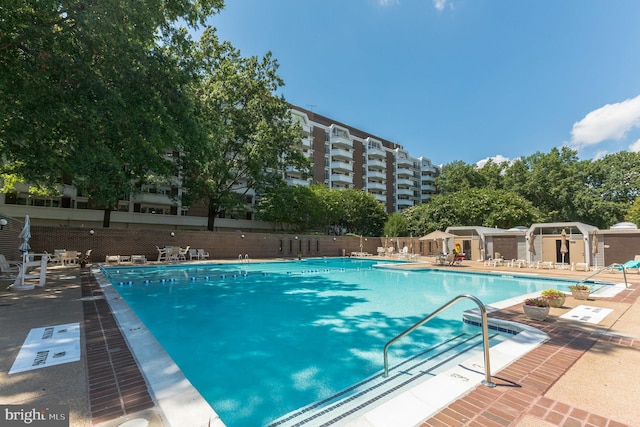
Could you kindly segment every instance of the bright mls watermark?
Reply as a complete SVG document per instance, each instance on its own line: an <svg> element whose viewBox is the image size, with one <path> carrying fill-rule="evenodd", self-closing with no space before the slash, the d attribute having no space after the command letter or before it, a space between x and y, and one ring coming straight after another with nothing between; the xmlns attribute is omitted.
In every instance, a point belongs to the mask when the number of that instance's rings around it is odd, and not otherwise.
<svg viewBox="0 0 640 427"><path fill-rule="evenodd" d="M0 425L4 427L17 426L54 427L69 427L69 410L68 406L48 406L26 405L0 405Z"/></svg>

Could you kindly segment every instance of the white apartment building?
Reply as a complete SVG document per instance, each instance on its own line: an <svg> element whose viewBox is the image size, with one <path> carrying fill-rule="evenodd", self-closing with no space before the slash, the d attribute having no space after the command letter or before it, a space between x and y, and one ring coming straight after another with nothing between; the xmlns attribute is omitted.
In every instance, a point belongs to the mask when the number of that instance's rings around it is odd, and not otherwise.
<svg viewBox="0 0 640 427"><path fill-rule="evenodd" d="M307 157L312 160L312 177L303 181L300 174L293 170L287 171L285 177L290 185L309 185L313 183L320 183L332 188L352 188L366 190L386 206L388 212L399 212L426 201L436 192L435 180L441 170L425 157L414 157L400 145L293 105L291 111L295 120L301 124L303 131L302 150Z"/></svg>

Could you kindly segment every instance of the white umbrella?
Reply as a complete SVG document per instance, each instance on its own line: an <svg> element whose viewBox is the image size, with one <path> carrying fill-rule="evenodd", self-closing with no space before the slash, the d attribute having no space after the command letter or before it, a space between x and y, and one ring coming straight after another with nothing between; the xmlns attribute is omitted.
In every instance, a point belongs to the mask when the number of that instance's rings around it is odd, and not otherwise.
<svg viewBox="0 0 640 427"><path fill-rule="evenodd" d="M23 257L21 269L20 280L20 286L24 286L24 281L26 270L26 264L28 260L28 251L30 248L29 241L31 237L30 224L30 219L28 215L26 215L23 227L21 231L18 236L22 241L19 247Z"/></svg>

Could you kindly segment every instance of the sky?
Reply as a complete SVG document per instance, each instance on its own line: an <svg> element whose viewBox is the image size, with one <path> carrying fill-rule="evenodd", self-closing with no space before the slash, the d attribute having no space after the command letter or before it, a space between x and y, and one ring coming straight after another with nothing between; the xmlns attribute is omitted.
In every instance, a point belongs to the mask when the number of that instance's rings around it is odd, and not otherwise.
<svg viewBox="0 0 640 427"><path fill-rule="evenodd" d="M221 39L230 41L245 56L261 56L270 51L279 63L278 72L286 84L278 91L288 102L404 146L412 156L429 158L435 165L460 161L481 165L489 158L506 161L565 146L577 150L579 159L595 159L623 150L640 152L640 1L629 0L226 0L225 8L209 21Z"/></svg>

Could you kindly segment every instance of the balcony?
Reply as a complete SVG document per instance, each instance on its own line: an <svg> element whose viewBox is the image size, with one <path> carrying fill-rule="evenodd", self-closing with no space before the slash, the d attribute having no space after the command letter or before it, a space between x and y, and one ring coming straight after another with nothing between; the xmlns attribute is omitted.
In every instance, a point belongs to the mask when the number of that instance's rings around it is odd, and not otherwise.
<svg viewBox="0 0 640 427"><path fill-rule="evenodd" d="M403 166L404 167L408 167L410 168L414 166L414 162L411 159L398 157L396 159L396 163L398 166L399 167Z"/></svg>
<svg viewBox="0 0 640 427"><path fill-rule="evenodd" d="M331 174L331 182L334 184L348 185L352 185L353 183L353 179L351 176L344 174L339 174L333 173L335 174Z"/></svg>
<svg viewBox="0 0 640 427"><path fill-rule="evenodd" d="M386 174L387 173L376 170L368 170L366 174L367 177L370 178L375 178L383 180L387 178Z"/></svg>
<svg viewBox="0 0 640 427"><path fill-rule="evenodd" d="M398 165L397 172L397 176L407 176L411 177L413 176L413 172L411 169L403 167L399 167Z"/></svg>
<svg viewBox="0 0 640 427"><path fill-rule="evenodd" d="M312 148L312 143L311 138L306 137L301 140L301 145L303 148L310 149Z"/></svg>
<svg viewBox="0 0 640 427"><path fill-rule="evenodd" d="M386 158L386 152L381 148L369 146L366 151L367 155L371 157L380 158Z"/></svg>
<svg viewBox="0 0 640 427"><path fill-rule="evenodd" d="M351 163L339 161L332 161L331 164L331 168L333 171L344 172L353 172L353 167Z"/></svg>
<svg viewBox="0 0 640 427"><path fill-rule="evenodd" d="M333 147L338 148L342 147L343 148L352 148L353 144L352 140L345 136L336 135L332 135L330 138L330 142Z"/></svg>
<svg viewBox="0 0 640 427"><path fill-rule="evenodd" d="M374 190L385 191L386 189L386 184L379 182L368 182L367 185L367 189L370 190Z"/></svg>
<svg viewBox="0 0 640 427"><path fill-rule="evenodd" d="M333 149L330 151L331 159L332 161L337 160L344 159L350 161L354 160L353 159L353 154L351 151L339 149Z"/></svg>
<svg viewBox="0 0 640 427"><path fill-rule="evenodd" d="M367 159L367 166L371 168L372 167L378 168L384 170L387 166L386 161L374 159Z"/></svg>
<svg viewBox="0 0 640 427"><path fill-rule="evenodd" d="M172 200L169 196L164 194L150 193L139 193L131 196L131 202L136 203L142 203L160 205L175 206L176 202Z"/></svg>
<svg viewBox="0 0 640 427"><path fill-rule="evenodd" d="M400 196L400 195L405 196L413 197L414 195L414 190L410 189L406 189L400 188L396 190L396 194Z"/></svg>
<svg viewBox="0 0 640 427"><path fill-rule="evenodd" d="M308 186L310 185L310 181L299 178L288 177L287 179L286 177L286 181L289 186Z"/></svg>
<svg viewBox="0 0 640 427"><path fill-rule="evenodd" d="M396 180L396 184L399 186L405 186L414 187L416 186L415 182L409 179L403 178L399 178Z"/></svg>

